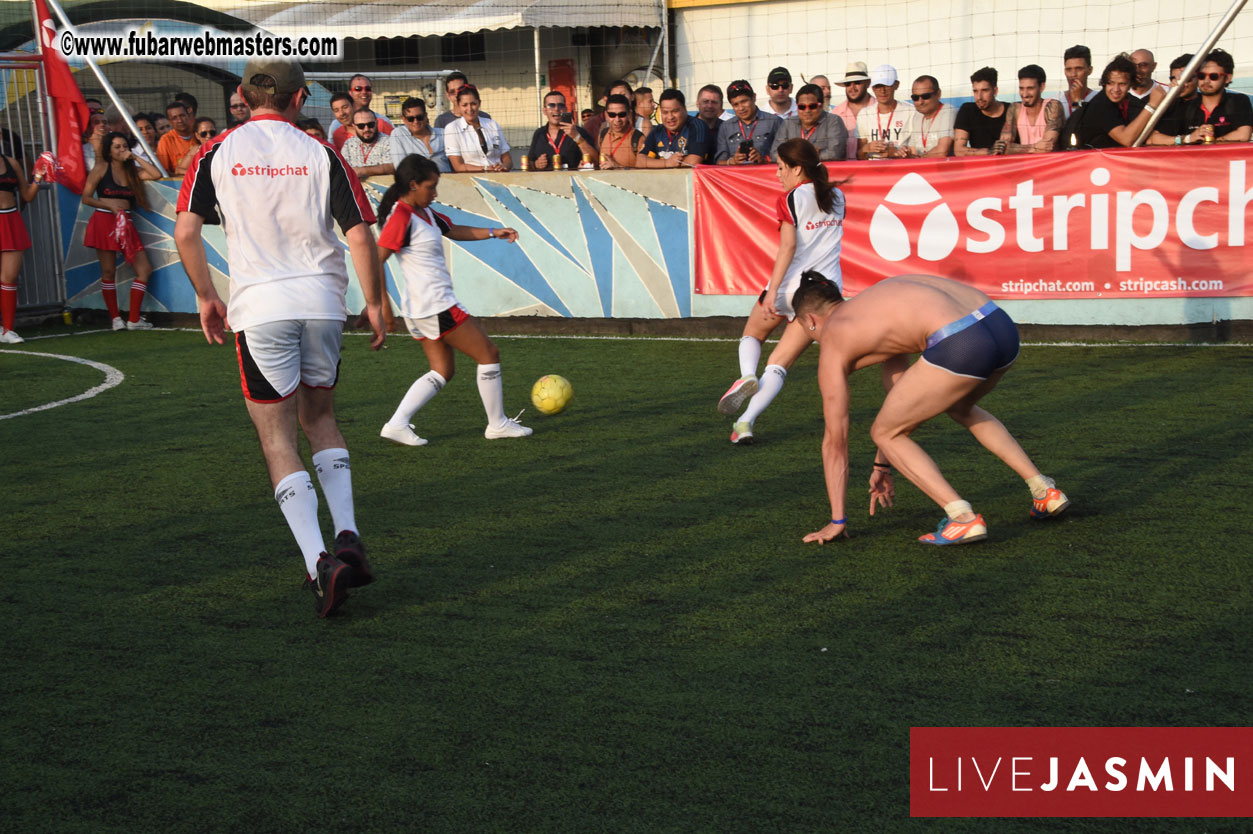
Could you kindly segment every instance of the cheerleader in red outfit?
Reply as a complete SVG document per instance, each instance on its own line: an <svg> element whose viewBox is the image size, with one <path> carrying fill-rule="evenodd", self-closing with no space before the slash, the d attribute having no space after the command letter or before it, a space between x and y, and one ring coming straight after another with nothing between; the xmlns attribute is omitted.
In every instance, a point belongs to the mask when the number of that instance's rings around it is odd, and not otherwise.
<svg viewBox="0 0 1253 834"><path fill-rule="evenodd" d="M11 157L0 156L3 163L3 170L0 174L0 319L2 323L0 330L0 344L17 344L25 341L13 331L16 314L18 277L22 263L24 251L31 248L31 242L24 223L19 214L19 197L24 204L33 201L38 192L41 175L36 177L35 181L27 183L24 173Z"/></svg>
<svg viewBox="0 0 1253 834"><path fill-rule="evenodd" d="M96 249L101 266L102 294L112 320L112 330L136 330L151 329L153 325L139 315L152 267L131 224L127 235L118 236L118 217L124 214L129 222L131 211L136 204L145 209L149 208L141 181L160 180L161 174L151 163L132 155L126 134L114 131L103 138L102 147L108 149L107 158L99 159L88 176L83 192L82 204L95 209L89 221L84 239L85 245ZM121 319L117 301L115 280L117 255L120 251L133 266L136 276L131 286L129 316L127 322Z"/></svg>

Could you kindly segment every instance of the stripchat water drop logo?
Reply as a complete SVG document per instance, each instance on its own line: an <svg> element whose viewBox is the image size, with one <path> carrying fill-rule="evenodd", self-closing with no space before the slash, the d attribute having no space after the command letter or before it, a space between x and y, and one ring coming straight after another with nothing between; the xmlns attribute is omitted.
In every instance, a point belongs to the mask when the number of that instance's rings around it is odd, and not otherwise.
<svg viewBox="0 0 1253 834"><path fill-rule="evenodd" d="M243 175L246 171L245 166L241 163L236 163L232 168L232 174L236 176Z"/></svg>
<svg viewBox="0 0 1253 834"><path fill-rule="evenodd" d="M910 172L895 183L875 211L870 225L869 236L873 248L878 255L888 261L897 262L909 258L913 250L909 230L889 206L923 206L939 202L925 217L917 236L917 256L928 261L938 261L950 255L958 245L960 234L956 218L939 193L918 173Z"/></svg>

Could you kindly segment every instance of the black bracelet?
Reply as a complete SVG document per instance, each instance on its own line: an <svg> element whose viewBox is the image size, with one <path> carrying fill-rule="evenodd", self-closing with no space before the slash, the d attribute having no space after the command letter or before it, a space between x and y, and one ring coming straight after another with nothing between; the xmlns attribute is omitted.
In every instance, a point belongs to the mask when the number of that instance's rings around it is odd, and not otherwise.
<svg viewBox="0 0 1253 834"><path fill-rule="evenodd" d="M890 463L880 463L876 461L872 464L875 469L884 469L890 471L892 467L891 467Z"/></svg>

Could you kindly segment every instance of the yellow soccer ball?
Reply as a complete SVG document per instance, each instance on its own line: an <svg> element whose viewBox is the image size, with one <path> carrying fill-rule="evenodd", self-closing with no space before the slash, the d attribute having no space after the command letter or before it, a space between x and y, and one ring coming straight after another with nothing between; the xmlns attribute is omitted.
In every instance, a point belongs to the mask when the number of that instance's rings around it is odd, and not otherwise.
<svg viewBox="0 0 1253 834"><path fill-rule="evenodd" d="M562 411L572 398L573 392L571 383L562 376L549 374L542 377L534 384L531 394L532 403L538 411L546 415L553 415Z"/></svg>

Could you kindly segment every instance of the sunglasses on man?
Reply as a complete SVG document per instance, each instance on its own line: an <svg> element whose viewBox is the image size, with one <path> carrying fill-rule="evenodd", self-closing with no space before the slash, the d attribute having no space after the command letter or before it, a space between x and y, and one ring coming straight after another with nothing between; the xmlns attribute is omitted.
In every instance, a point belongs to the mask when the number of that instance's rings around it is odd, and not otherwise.
<svg viewBox="0 0 1253 834"><path fill-rule="evenodd" d="M354 123L355 127L359 129L367 129L372 130L376 129L377 123L376 121L369 121L371 122L358 123Z"/></svg>
<svg viewBox="0 0 1253 834"><path fill-rule="evenodd" d="M628 115L627 111L606 111L606 117L615 119L618 118L626 118Z"/></svg>
<svg viewBox="0 0 1253 834"><path fill-rule="evenodd" d="M768 86L769 89L783 89L792 87L790 83L769 83Z"/></svg>
<svg viewBox="0 0 1253 834"><path fill-rule="evenodd" d="M197 136L201 138L211 138L215 135L215 131L209 130L204 130L197 132Z"/></svg>
<svg viewBox="0 0 1253 834"><path fill-rule="evenodd" d="M916 102L919 101L928 101L936 95L935 91L926 93L920 94L911 94L911 99Z"/></svg>
<svg viewBox="0 0 1253 834"><path fill-rule="evenodd" d="M419 123L427 121L427 115L418 114L420 115L405 116L404 119L407 122Z"/></svg>
<svg viewBox="0 0 1253 834"><path fill-rule="evenodd" d="M370 91L372 92L372 86L354 86L350 89L355 92Z"/></svg>
<svg viewBox="0 0 1253 834"><path fill-rule="evenodd" d="M802 104L798 103L796 107L798 111L819 110L822 105L816 103L812 104Z"/></svg>

